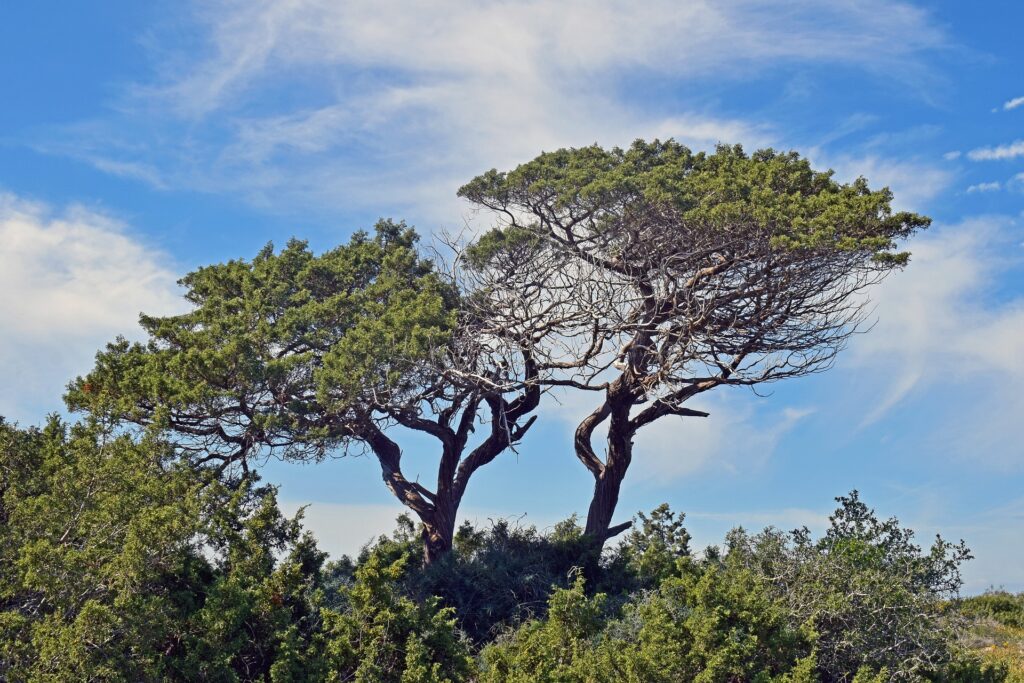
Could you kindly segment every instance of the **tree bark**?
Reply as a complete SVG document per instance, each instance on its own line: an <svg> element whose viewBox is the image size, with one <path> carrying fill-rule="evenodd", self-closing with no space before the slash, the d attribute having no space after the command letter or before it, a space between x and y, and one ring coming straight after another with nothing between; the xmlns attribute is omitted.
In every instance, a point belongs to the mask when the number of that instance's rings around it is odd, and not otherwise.
<svg viewBox="0 0 1024 683"><path fill-rule="evenodd" d="M429 565L443 558L453 548L457 506L449 503L439 503L432 514L421 518L422 525L423 551L424 564Z"/></svg>
<svg viewBox="0 0 1024 683"><path fill-rule="evenodd" d="M629 414L634 400L630 392L614 388L609 391L607 399L609 422L607 453L604 463L596 470L592 470L595 477L594 493L588 512L585 534L601 545L609 538L629 528L631 521L612 527L611 522L618 502L621 485L632 459L634 430L629 420ZM581 445L593 453L592 446L577 442L578 456Z"/></svg>

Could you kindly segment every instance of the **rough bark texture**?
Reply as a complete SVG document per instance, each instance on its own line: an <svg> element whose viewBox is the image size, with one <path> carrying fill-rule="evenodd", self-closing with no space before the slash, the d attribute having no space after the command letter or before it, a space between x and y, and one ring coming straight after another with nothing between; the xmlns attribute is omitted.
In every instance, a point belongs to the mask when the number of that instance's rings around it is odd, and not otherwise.
<svg viewBox="0 0 1024 683"><path fill-rule="evenodd" d="M443 504L438 504L431 515L425 518L421 517L423 525L423 558L425 564L430 564L438 560L452 550L456 520L457 506L450 501Z"/></svg>

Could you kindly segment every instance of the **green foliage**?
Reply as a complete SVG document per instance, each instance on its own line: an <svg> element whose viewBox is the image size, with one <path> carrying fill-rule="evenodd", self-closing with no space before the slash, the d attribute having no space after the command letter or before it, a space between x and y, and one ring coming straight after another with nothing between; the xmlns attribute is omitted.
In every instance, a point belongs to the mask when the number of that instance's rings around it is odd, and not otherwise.
<svg viewBox="0 0 1024 683"><path fill-rule="evenodd" d="M324 557L296 520L282 517L272 488L257 488L253 479L233 490L189 468L174 464L169 447L154 441L135 442L90 423L69 428L54 418L43 430L19 430L0 421L0 618L0 679L14 681L102 680L107 681L307 681L351 679L370 681L464 681L472 668L468 652L452 622L452 615L433 600L418 604L395 593L405 558L386 563L376 554L336 591L338 609L327 607Z"/></svg>
<svg viewBox="0 0 1024 683"><path fill-rule="evenodd" d="M896 241L929 224L929 220L912 213L890 211L890 190L870 191L864 178L847 185L834 182L831 172L817 172L795 152L782 153L768 148L747 156L740 146L719 146L713 154L695 153L672 140L647 142L638 139L627 149L593 146L545 153L505 174L492 169L459 189L459 195L493 209L540 205L553 214L568 210L595 222L597 234L629 212L639 216L652 207L672 207L681 221L732 230L739 226L756 226L767 233L779 248L861 250L882 264L903 265L908 255L896 251ZM486 261L486 251L505 245L502 240L491 238L482 241L475 258ZM516 234L513 240L520 244L523 238Z"/></svg>
<svg viewBox="0 0 1024 683"><path fill-rule="evenodd" d="M970 655L964 657L964 670L970 672L976 671L988 672L988 678L978 676L978 680L1005 680L1009 683L1024 683L1024 594L1013 594L1000 590L990 590L983 594L958 600L951 606L965 616L967 623L966 628L961 628L960 641ZM972 680L965 674L959 680ZM1001 674L1003 678L995 677Z"/></svg>
<svg viewBox="0 0 1024 683"><path fill-rule="evenodd" d="M654 587L662 580L673 575L679 558L690 557L689 542L691 538L683 525L686 515L674 513L667 504L663 504L651 511L650 516L639 513L631 529L617 550L618 558L626 563L629 571L636 577L644 580Z"/></svg>
<svg viewBox="0 0 1024 683"><path fill-rule="evenodd" d="M949 663L934 679L940 683L1002 683L1006 680L1010 683L1016 683L1021 678L1009 678L1010 671L1006 663L986 661L976 656L961 654Z"/></svg>
<svg viewBox="0 0 1024 683"><path fill-rule="evenodd" d="M514 634L484 650L484 681L627 681L634 682L681 681L807 681L814 656L808 636L790 628L781 607L773 602L754 574L744 569L697 572L684 560L682 575L664 580L658 590L626 606L622 618L608 622L603 619L604 594L586 597L581 578L569 589L560 589L551 596L547 620L529 622Z"/></svg>
<svg viewBox="0 0 1024 683"><path fill-rule="evenodd" d="M483 650L484 671L480 679L484 682L506 681L510 683L588 681L592 645L590 640L600 632L602 624L600 617L604 595L587 598L583 586L583 580L580 575L569 589L557 589L548 600L548 616L545 621L529 621L504 642L500 641Z"/></svg>
<svg viewBox="0 0 1024 683"><path fill-rule="evenodd" d="M145 345L118 340L98 355L94 371L72 383L66 398L69 407L175 432L178 447L199 462L245 459L254 448L265 447L286 458L319 459L327 450L356 435L352 425L378 405L400 401L419 390L430 359L444 347L457 318L457 293L415 252L416 233L402 223L380 221L373 236L357 232L348 244L316 256L301 242L293 240L278 254L269 245L250 262L239 260L201 268L180 280L194 309L182 315L140 318L150 340Z"/></svg>
<svg viewBox="0 0 1024 683"><path fill-rule="evenodd" d="M456 534L454 551L437 563L425 566L419 561L411 562L403 580L403 591L420 602L436 596L455 610L459 626L475 644L484 644L509 627L546 615L553 589L571 587L574 574L586 575L591 591L607 593L610 605L619 605L637 591L656 588L664 577L675 575L676 560L689 555L689 535L683 526L683 518L662 505L649 515L639 514L636 527L614 548L596 558L591 540L585 537L575 517L562 521L546 534L531 526L520 526L501 519L482 530L465 523ZM411 519L403 516L395 533L365 550L357 563L362 564L373 551L395 559L403 553L414 554L419 535ZM345 562L335 568L339 576L352 576L353 569Z"/></svg>
<svg viewBox="0 0 1024 683"><path fill-rule="evenodd" d="M417 683L459 681L467 680L473 672L473 664L467 645L457 634L453 610L439 607L439 599L432 597L418 604L398 591L410 556L405 552L396 560L390 560L385 552L370 552L355 572L354 582L345 593L346 608L339 612L326 612L325 630L331 640L326 653L329 666L328 679L388 683Z"/></svg>
<svg viewBox="0 0 1024 683"><path fill-rule="evenodd" d="M1020 597L998 592L950 603L967 549L939 540L924 552L895 520L880 521L855 493L841 499L828 531L816 541L804 530L783 534L771 529L753 537L739 529L729 534L725 551L694 559L682 518L664 506L638 518L636 528L585 577L586 540L573 519L545 534L499 522L486 531L462 527L453 555L426 567L416 551L418 532L410 519L355 560L329 564L296 519L282 517L272 489L250 480L234 489L179 463L165 444L119 436L94 423L68 426L53 418L43 429L22 430L0 423L0 679L14 681L329 681L416 683L452 681L651 682L665 681L790 683L931 680L948 683L1020 681ZM976 620L969 641L958 614ZM461 624L482 649L477 658Z"/></svg>
<svg viewBox="0 0 1024 683"><path fill-rule="evenodd" d="M569 574L589 560L588 545L574 519L569 519L545 535L532 526L519 526L500 519L487 529L477 529L466 523L456 533L454 550L438 562L425 566L417 560L411 561L402 579L402 591L418 602L425 602L437 595L445 605L453 608L460 628L477 644L486 643L506 627L545 613L547 601L554 587L569 585ZM414 552L418 535L410 519L405 516L393 537L380 539L373 547L365 549L357 562L361 566L371 554L383 554L392 559Z"/></svg>
<svg viewBox="0 0 1024 683"><path fill-rule="evenodd" d="M196 483L179 470L162 471L163 450L155 444L136 445L126 438L113 438L95 426L83 425L69 429L54 418L41 430L21 431L0 422L0 473L4 523L0 527L0 624L0 677L15 680L32 677L38 680L150 680L161 667L160 656L182 613L194 600L206 564L195 554L191 541L199 529L199 506Z"/></svg>
<svg viewBox="0 0 1024 683"><path fill-rule="evenodd" d="M699 561L688 554L688 534L665 506L648 515L618 551L606 557L605 572L632 572L637 567L653 568L660 573L653 591L641 589L625 599L602 595L588 598L581 583L554 592L549 607L587 616L573 620L552 616L530 622L484 649L485 680L632 681L853 681L873 683L903 680L1005 681L1007 665L962 653L955 636L962 623L946 602L959 586L959 565L969 557L966 548L937 539L929 551L922 551L895 519L880 521L855 493L841 498L826 535L815 541L805 529L786 535L771 528L753 537L739 528L729 535L725 553L712 552Z"/></svg>
<svg viewBox="0 0 1024 683"><path fill-rule="evenodd" d="M958 607L965 615L975 618L989 618L1003 625L1020 629L1024 629L1024 593L1014 594L1001 590L990 590L980 595L962 599L958 601Z"/></svg>
<svg viewBox="0 0 1024 683"><path fill-rule="evenodd" d="M807 624L815 633L820 672L830 680L841 680L846 673L861 670L874 673L886 670L887 680L906 680L940 670L950 661L956 618L946 607L948 599L956 594L961 584L959 566L971 556L962 542L954 545L938 537L926 553L913 542L913 532L900 527L897 519L879 520L854 491L850 496L837 498L840 506L832 516L830 528L822 538L814 542L806 528L786 534L771 528L753 537L740 529L729 534L724 562L744 564L768 581L773 594L785 604L793 624Z"/></svg>

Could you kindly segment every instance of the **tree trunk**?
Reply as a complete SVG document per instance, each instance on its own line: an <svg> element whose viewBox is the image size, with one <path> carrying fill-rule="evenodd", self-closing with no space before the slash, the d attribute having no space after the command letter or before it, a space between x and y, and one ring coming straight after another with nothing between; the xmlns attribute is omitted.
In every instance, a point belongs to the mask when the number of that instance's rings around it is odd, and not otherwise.
<svg viewBox="0 0 1024 683"><path fill-rule="evenodd" d="M452 550L453 545L457 506L450 501L439 501L430 517L421 517L423 528L422 534L423 542L423 559L425 565L429 565L439 560Z"/></svg>
<svg viewBox="0 0 1024 683"><path fill-rule="evenodd" d="M609 530L618 500L621 483L621 477L609 477L607 471L596 479L593 495L588 512L585 530L585 534L603 541L607 538L606 534Z"/></svg>
<svg viewBox="0 0 1024 683"><path fill-rule="evenodd" d="M628 420L630 404L625 401L621 401L611 409L607 447L607 454L604 464L599 473L595 474L595 487L588 513L585 534L594 539L601 545L609 538L623 531L631 526L631 521L611 527L611 523L618 502L621 484L631 461L633 444L632 442L633 432Z"/></svg>

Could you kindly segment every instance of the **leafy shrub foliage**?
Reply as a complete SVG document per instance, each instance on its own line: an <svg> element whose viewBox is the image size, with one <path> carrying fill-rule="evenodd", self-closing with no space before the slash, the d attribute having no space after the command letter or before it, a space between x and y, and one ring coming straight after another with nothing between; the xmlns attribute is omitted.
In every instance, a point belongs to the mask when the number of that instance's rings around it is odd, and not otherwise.
<svg viewBox="0 0 1024 683"><path fill-rule="evenodd" d="M467 680L473 667L468 648L454 626L453 615L434 600L419 604L398 592L407 559L371 552L348 583L334 592L340 606L328 608L325 558L297 520L282 517L272 489L247 483L233 490L170 463L165 447L114 436L95 425L68 427L53 419L43 430L22 430L0 423L0 677L4 681L292 681L347 680L413 683Z"/></svg>
<svg viewBox="0 0 1024 683"><path fill-rule="evenodd" d="M913 542L913 532L900 527L897 519L879 520L854 492L837 500L840 504L825 535L815 542L806 528L786 534L772 528L753 536L737 529L727 538L727 561L742 563L766 579L774 596L783 603L792 622L806 624L815 631L820 672L829 680L842 680L844 673L866 667L875 671L887 670L892 679L905 680L942 667L950 660L949 644L956 624L946 608L946 600L956 595L961 585L959 565L971 557L964 544L952 544L938 537L927 553Z"/></svg>
<svg viewBox="0 0 1024 683"><path fill-rule="evenodd" d="M808 636L790 628L779 605L775 604L752 571L709 569L703 572L688 564L679 576L666 579L659 589L625 606L621 618L603 621L604 593L587 598L580 578L570 589L559 589L551 597L548 619L530 622L505 639L484 650L484 681L631 681L780 681L807 680L813 669L813 652Z"/></svg>
<svg viewBox="0 0 1024 683"><path fill-rule="evenodd" d="M663 506L643 516L620 544L599 555L573 518L547 532L503 521L482 529L462 526L453 552L441 562L423 565L418 528L403 517L393 535L366 547L359 557L329 563L297 519L282 516L273 490L250 479L232 487L177 464L168 447L156 441L134 441L90 422L70 427L53 418L42 430L0 425L0 681L351 681L409 683L477 681L626 682L867 682L929 680L951 683L1020 681L1007 637L1022 633L1023 597L1001 592L956 601L960 565L970 556L964 546L937 539L924 551L895 520L879 520L855 493L841 499L826 533L815 540L808 531L732 531L722 547L694 556L683 517ZM962 648L967 621L999 629L998 653L973 656Z"/></svg>
<svg viewBox="0 0 1024 683"><path fill-rule="evenodd" d="M986 618L991 619L1004 626L1020 629L1024 629L1024 594L1013 594L1003 590L996 590L992 589L981 595L963 599L959 602L959 606L965 615L976 618Z"/></svg>

